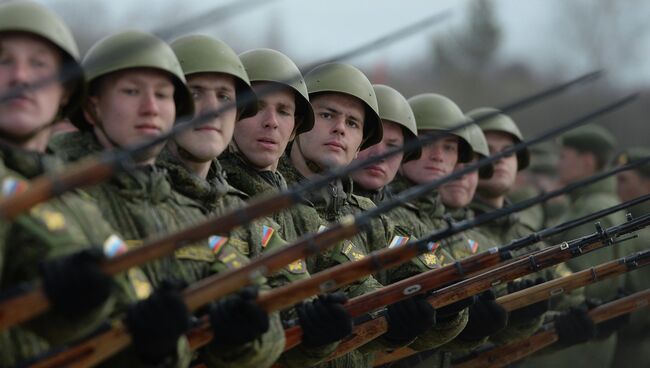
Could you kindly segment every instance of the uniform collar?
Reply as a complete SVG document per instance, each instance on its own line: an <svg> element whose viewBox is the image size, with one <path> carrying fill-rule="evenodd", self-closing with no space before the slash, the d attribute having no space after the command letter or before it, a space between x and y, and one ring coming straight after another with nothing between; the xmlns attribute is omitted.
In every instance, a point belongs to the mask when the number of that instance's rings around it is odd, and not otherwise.
<svg viewBox="0 0 650 368"><path fill-rule="evenodd" d="M230 189L220 166L217 161L213 161L210 166L206 180L200 177L189 170L185 166L168 148L165 148L158 158L155 165L167 171L169 179L174 190L187 197L209 208L215 205L218 200L227 194Z"/></svg>
<svg viewBox="0 0 650 368"><path fill-rule="evenodd" d="M583 186L568 193L568 195L572 202L574 202L579 198L596 194L612 194L615 192L616 180L613 176L595 182L585 186Z"/></svg>
<svg viewBox="0 0 650 368"><path fill-rule="evenodd" d="M403 205L415 208L424 213L429 217L436 218L441 218L444 214L446 210L440 199L440 197L437 191L431 191L426 195L413 199ZM388 188L394 193L399 193L416 185L416 184L399 173Z"/></svg>
<svg viewBox="0 0 650 368"><path fill-rule="evenodd" d="M62 163L54 156L38 152L21 149L0 144L0 156L5 166L29 179L33 178L62 167Z"/></svg>

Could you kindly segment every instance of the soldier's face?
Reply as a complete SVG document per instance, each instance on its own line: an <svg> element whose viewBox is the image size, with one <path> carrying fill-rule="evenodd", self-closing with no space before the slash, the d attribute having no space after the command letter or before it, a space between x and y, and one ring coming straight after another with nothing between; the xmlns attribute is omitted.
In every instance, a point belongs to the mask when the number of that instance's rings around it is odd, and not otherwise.
<svg viewBox="0 0 650 368"><path fill-rule="evenodd" d="M416 184L424 184L447 175L453 171L458 159L458 138L454 136L446 136L422 147L422 156L417 160L413 160L402 164L401 171L404 176Z"/></svg>
<svg viewBox="0 0 650 368"><path fill-rule="evenodd" d="M175 143L202 162L211 161L224 151L232 138L238 110L234 106L222 112L216 117L180 134L174 139ZM194 102L196 115L198 116L215 111L223 107L236 102L236 93L234 77L219 73L200 73L188 76L187 80Z"/></svg>
<svg viewBox="0 0 650 368"><path fill-rule="evenodd" d="M455 209L467 207L472 200L477 188L479 177L478 171L472 171L471 173L467 174L456 180L443 184L439 189L439 194L440 192L442 202L448 207ZM467 164L457 163L456 170L461 169ZM472 163L478 161L476 154Z"/></svg>
<svg viewBox="0 0 650 368"><path fill-rule="evenodd" d="M518 166L516 155L512 154L499 160L494 163L494 175L489 179L483 179L479 180L478 191L483 195L489 198L499 197L504 195L509 192L514 185L516 179ZM488 143L490 154L492 155L512 147L515 143L513 139L509 134L493 131L489 131L484 133Z"/></svg>
<svg viewBox="0 0 650 368"><path fill-rule="evenodd" d="M628 201L650 193L650 179L639 174L638 171L632 170L628 170L617 174L617 194L622 201Z"/></svg>
<svg viewBox="0 0 650 368"><path fill-rule="evenodd" d="M382 188L393 180L399 169L403 157L403 153L401 153L375 163L361 170L354 172L351 176L354 181L363 188L367 190L377 190ZM383 120L383 137L381 142L359 152L357 159L362 160L377 156L397 147L403 146L404 142L404 135L401 126L393 122L389 121Z"/></svg>
<svg viewBox="0 0 650 368"><path fill-rule="evenodd" d="M567 147L562 147L560 154L560 158L558 161L558 178L561 183L565 185L591 175L590 171L587 171L587 165L586 154L583 154L573 148Z"/></svg>
<svg viewBox="0 0 650 368"><path fill-rule="evenodd" d="M174 85L170 76L158 70L146 69L131 69L107 76L100 82L96 95L89 98L89 103L85 106L84 111L86 118L95 125L94 131L99 141L104 148L113 148L113 142L120 146L124 146L138 143L148 140L165 133L171 129L175 119ZM163 145L151 149L137 159L141 163L153 163ZM102 124L103 130L96 125Z"/></svg>
<svg viewBox="0 0 650 368"><path fill-rule="evenodd" d="M365 109L363 103L357 98L347 95L335 93L327 93L316 96L311 100L315 115L315 123L313 129L300 135L296 138L300 143L301 151L305 158L314 162L324 168L346 166L355 158L363 140L363 130L365 115Z"/></svg>
<svg viewBox="0 0 650 368"><path fill-rule="evenodd" d="M49 43L37 37L21 33L2 33L0 37L0 95L5 93L16 87L26 87L34 83L55 77L59 73L62 63L61 52ZM67 99L64 86L59 82L53 82L33 90L25 91L9 99L0 102L0 129L15 135L26 135L46 126L54 120L59 108ZM44 149L49 132L45 130L41 133L46 135L42 147L36 147L24 146L24 148Z"/></svg>
<svg viewBox="0 0 650 368"><path fill-rule="evenodd" d="M295 112L296 108L294 92L288 88L280 88L271 93L266 94L258 98L258 112L255 116L238 121L235 126L234 141L240 151L250 163L260 170L276 170L279 161L292 137L295 125ZM257 91L261 88L268 88L268 83L253 83L253 89Z"/></svg>

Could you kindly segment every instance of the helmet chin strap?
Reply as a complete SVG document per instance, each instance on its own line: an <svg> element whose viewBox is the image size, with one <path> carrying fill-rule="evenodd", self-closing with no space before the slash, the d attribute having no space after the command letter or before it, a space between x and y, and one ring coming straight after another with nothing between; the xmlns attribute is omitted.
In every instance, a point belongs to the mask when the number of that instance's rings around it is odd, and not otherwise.
<svg viewBox="0 0 650 368"><path fill-rule="evenodd" d="M91 115L94 122L93 126L97 127L101 131L104 136L105 139L115 148L123 148L123 146L114 140L113 140L104 127L104 123L103 122L99 117L94 108L86 112Z"/></svg>

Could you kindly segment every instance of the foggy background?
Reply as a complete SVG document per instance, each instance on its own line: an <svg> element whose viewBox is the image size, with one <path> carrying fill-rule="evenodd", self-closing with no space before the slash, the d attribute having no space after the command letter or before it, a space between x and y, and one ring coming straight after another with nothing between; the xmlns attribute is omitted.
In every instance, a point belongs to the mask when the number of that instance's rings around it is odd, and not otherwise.
<svg viewBox="0 0 650 368"><path fill-rule="evenodd" d="M622 146L648 144L650 127L647 121L650 110L650 66L647 59L650 54L650 2L639 0L437 0L332 0L324 1L270 0L219 21L191 22L206 11L232 3L247 3L243 0L211 1L187 0L183 1L71 0L40 0L62 16L71 28L83 53L98 39L120 30L139 29L167 35L172 39L188 33L208 34L225 41L238 53L252 48L265 47L276 49L288 55L300 66L344 52L441 11L448 11L448 17L416 34L348 61L364 71L372 82L391 85L408 97L425 91L447 95L465 111L482 106L501 106L517 98L596 69L604 69L608 74L601 80L580 86L536 106L511 114L526 135L532 135L629 93L640 92L640 98L628 107L597 120L615 134ZM189 25L175 33L176 25L188 19Z"/></svg>

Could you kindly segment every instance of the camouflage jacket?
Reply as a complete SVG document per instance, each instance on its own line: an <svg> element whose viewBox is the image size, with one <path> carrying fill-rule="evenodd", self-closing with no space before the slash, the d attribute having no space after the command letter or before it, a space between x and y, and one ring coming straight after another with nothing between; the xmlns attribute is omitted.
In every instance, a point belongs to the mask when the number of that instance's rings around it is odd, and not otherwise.
<svg viewBox="0 0 650 368"><path fill-rule="evenodd" d="M143 166L117 174L110 181L88 189L88 193L96 200L105 218L124 235L129 248L138 247L149 237L173 233L205 219L205 207L186 197L172 190L167 171L157 166ZM146 298L163 281L171 278L191 284L212 274L239 267L249 260L237 250L243 248L237 238L216 234L208 239L179 249L173 255L150 262L137 268L133 268L127 272L129 283L123 287L124 294L124 304L134 300ZM75 132L57 136L50 144L50 149L68 161L75 161L81 158L102 151L101 147L92 134ZM277 352L277 332L280 327L278 317L272 322L276 332L245 346L222 352L213 359L206 359L211 366L230 366L238 362L248 366L237 359L249 360L248 353L262 345L267 345ZM179 341L179 348L177 365L183 366L188 365L190 356L184 338ZM128 364L129 354L123 354L110 361L108 365Z"/></svg>
<svg viewBox="0 0 650 368"><path fill-rule="evenodd" d="M44 259L59 256L90 247L101 247L112 239L118 239L109 225L101 219L101 214L95 205L78 193L72 192L33 207L29 211L13 220L0 222L0 290L6 291L23 282L37 281L40 276L38 264ZM87 314L74 319L61 315L53 310L23 325L0 332L0 367L10 367L43 353L50 348L90 333L112 312L115 304L115 298L111 297L103 306ZM28 180L47 173L55 175L62 166L59 160L52 156L0 146L0 156L2 160L0 164L1 196L6 197L19 192L29 185Z"/></svg>

